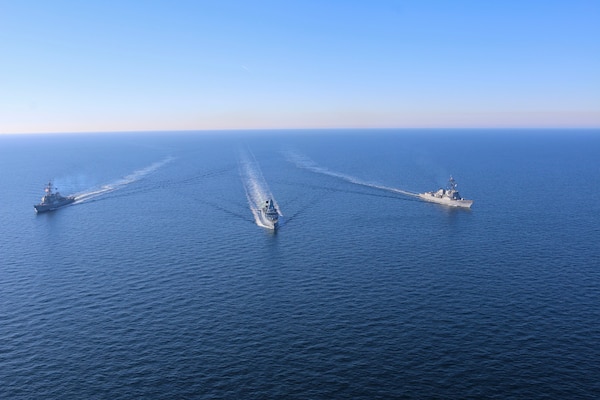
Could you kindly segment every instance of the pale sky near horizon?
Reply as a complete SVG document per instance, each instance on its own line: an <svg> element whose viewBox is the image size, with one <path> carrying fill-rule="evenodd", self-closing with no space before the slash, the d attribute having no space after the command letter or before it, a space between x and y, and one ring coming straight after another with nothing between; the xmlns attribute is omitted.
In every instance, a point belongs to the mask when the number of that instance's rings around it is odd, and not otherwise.
<svg viewBox="0 0 600 400"><path fill-rule="evenodd" d="M544 1L531 0L477 1L452 0L360 1L347 0L263 1L125 1L10 1L0 0L0 133L234 129L474 127L600 127L600 0Z"/></svg>

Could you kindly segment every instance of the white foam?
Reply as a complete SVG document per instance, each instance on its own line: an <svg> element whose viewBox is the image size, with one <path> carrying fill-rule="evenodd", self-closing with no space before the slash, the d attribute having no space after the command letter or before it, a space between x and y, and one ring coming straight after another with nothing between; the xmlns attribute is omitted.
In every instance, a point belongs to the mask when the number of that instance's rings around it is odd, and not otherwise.
<svg viewBox="0 0 600 400"><path fill-rule="evenodd" d="M417 193L383 185L377 183L366 181L350 175L338 172L320 166L310 158L292 151L289 151L285 153L287 159L300 168L312 171L313 172L333 177L358 185L377 189L413 197L418 197Z"/></svg>
<svg viewBox="0 0 600 400"><path fill-rule="evenodd" d="M259 226L266 228L271 228L267 226L261 221L260 214L260 208L267 199L272 199L279 215L282 216L280 208L268 186L259 165L251 151L249 150L241 150L239 155L240 175L246 194L249 207L254 217L255 223Z"/></svg>
<svg viewBox="0 0 600 400"><path fill-rule="evenodd" d="M143 178L173 160L171 156L143 168L135 171L128 175L113 182L88 190L74 194L75 200L76 198L75 204L82 203L114 191L122 188Z"/></svg>

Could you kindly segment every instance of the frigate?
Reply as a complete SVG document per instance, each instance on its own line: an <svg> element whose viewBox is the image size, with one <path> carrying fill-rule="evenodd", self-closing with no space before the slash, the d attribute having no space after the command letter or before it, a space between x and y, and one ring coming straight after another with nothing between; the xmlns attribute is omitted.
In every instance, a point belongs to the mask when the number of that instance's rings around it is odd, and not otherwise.
<svg viewBox="0 0 600 400"><path fill-rule="evenodd" d="M68 196L64 197L58 191L54 191L51 180L47 185L44 190L45 194L41 199L41 203L34 205L34 208L37 213L41 213L55 210L61 207L65 206L74 202L76 197L72 196Z"/></svg>
<svg viewBox="0 0 600 400"><path fill-rule="evenodd" d="M422 193L418 194L418 197L426 201L440 204L453 207L470 208L473 203L473 200L469 200L462 198L457 190L457 183L451 175L446 189L441 188L436 191Z"/></svg>
<svg viewBox="0 0 600 400"><path fill-rule="evenodd" d="M267 199L264 204L260 211L260 216L263 224L267 227L271 229L277 228L279 215L278 211L276 208L272 199Z"/></svg>

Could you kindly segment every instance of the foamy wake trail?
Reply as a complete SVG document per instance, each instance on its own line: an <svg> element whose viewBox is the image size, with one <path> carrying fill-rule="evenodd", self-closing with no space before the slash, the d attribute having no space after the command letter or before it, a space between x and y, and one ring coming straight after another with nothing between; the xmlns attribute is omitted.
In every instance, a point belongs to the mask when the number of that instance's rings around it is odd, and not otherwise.
<svg viewBox="0 0 600 400"><path fill-rule="evenodd" d="M383 185L377 183L366 181L350 175L334 171L320 166L310 158L292 151L287 151L285 155L287 159L298 167L304 169L317 173L333 177L358 185L377 189L413 197L418 197L417 193Z"/></svg>
<svg viewBox="0 0 600 400"><path fill-rule="evenodd" d="M160 161L152 164L144 168L137 170L130 174L113 182L88 190L74 194L76 200L75 204L81 203L120 189L130 184L140 180L149 174L155 171L173 160L173 157L168 157Z"/></svg>
<svg viewBox="0 0 600 400"><path fill-rule="evenodd" d="M260 213L260 209L266 200L271 198L280 216L283 215L265 180L259 165L250 151L240 150L239 161L239 169L240 175L245 191L248 203L256 224L261 227L270 228L261 222Z"/></svg>

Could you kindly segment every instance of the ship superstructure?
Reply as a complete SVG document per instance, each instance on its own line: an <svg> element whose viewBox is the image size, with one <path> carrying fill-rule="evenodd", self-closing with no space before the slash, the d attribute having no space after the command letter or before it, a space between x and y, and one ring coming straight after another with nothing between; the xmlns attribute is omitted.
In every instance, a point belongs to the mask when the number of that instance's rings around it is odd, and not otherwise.
<svg viewBox="0 0 600 400"><path fill-rule="evenodd" d="M260 215L264 225L271 229L276 229L278 225L279 212L276 208L272 199L267 199L264 204L260 211Z"/></svg>
<svg viewBox="0 0 600 400"><path fill-rule="evenodd" d="M470 208L473 203L473 200L468 200L461 197L457 189L457 183L451 175L446 189L441 188L434 192L427 192L418 194L418 197L426 201L453 207Z"/></svg>
<svg viewBox="0 0 600 400"><path fill-rule="evenodd" d="M47 185L44 190L45 194L41 199L41 203L34 205L34 208L37 213L41 213L55 210L61 207L65 206L74 202L76 197L70 196L63 197L53 186L51 180Z"/></svg>

